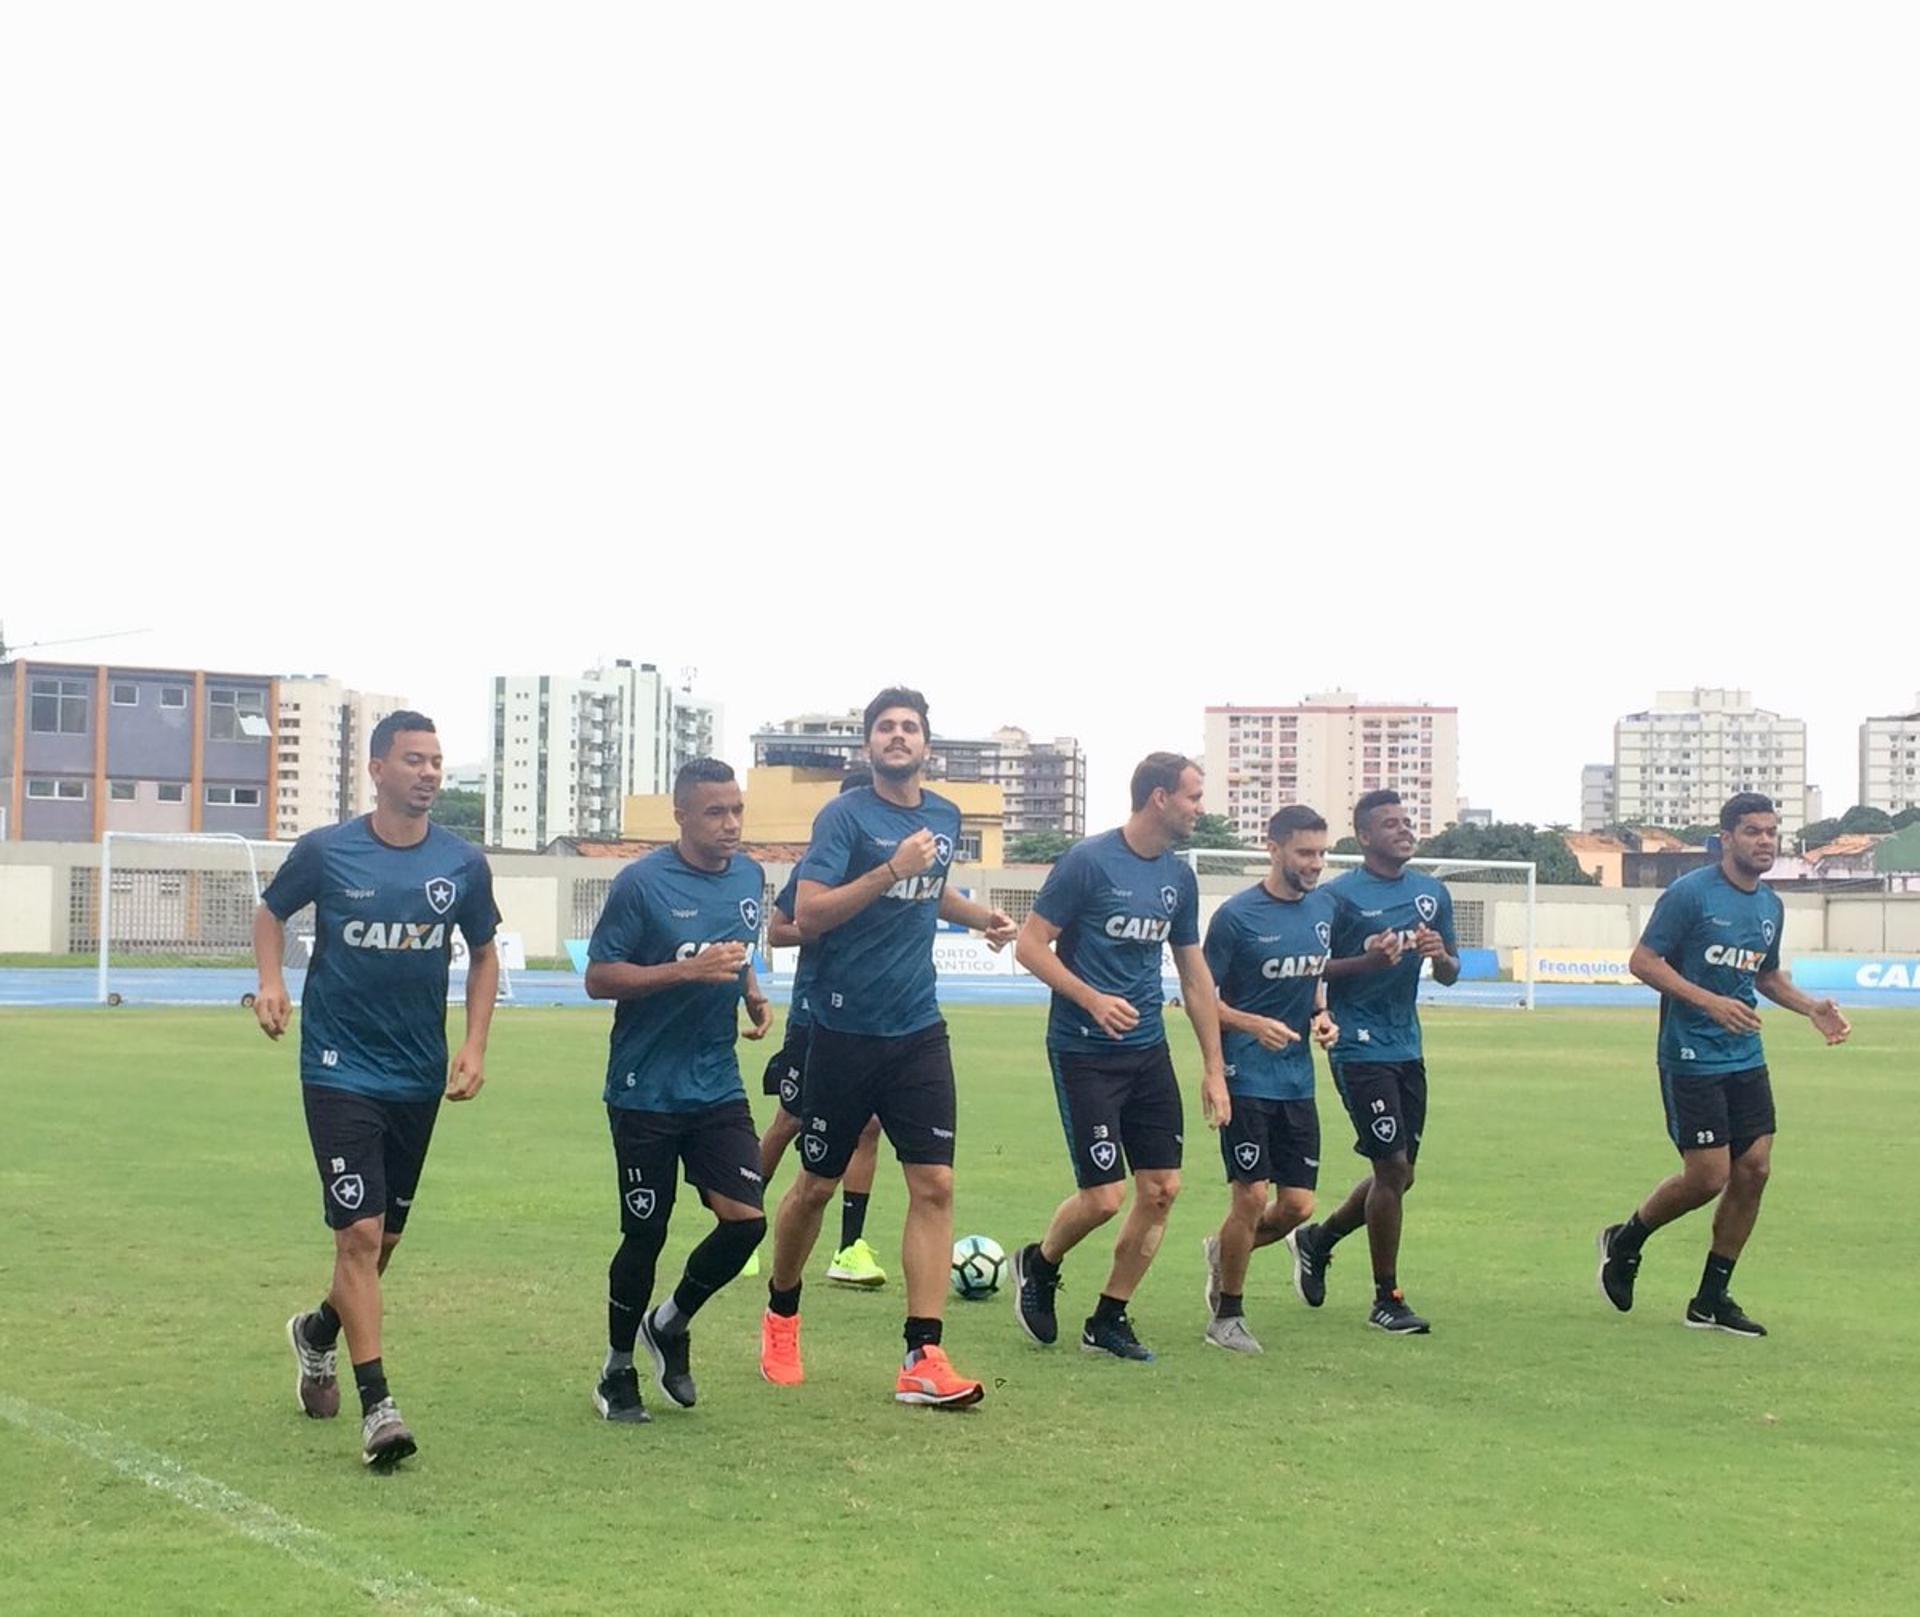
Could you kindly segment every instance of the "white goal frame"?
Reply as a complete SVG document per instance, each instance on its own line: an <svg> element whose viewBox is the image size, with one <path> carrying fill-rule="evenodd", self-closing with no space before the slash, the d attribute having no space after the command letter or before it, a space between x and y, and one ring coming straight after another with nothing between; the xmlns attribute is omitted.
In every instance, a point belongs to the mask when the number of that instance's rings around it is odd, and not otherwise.
<svg viewBox="0 0 1920 1617"><path fill-rule="evenodd" d="M1408 863L1410 867L1440 876L1450 871L1462 873L1494 870L1524 872L1525 904L1525 968L1518 976L1523 991L1521 1007L1530 1011L1536 1008L1534 961L1535 955L1537 898L1537 863L1530 861L1458 859L1415 855ZM1187 862L1198 877L1202 859L1241 859L1264 870L1271 862L1266 849L1244 848L1192 848L1184 850ZM1328 853L1326 864L1354 868L1364 864L1363 855Z"/></svg>

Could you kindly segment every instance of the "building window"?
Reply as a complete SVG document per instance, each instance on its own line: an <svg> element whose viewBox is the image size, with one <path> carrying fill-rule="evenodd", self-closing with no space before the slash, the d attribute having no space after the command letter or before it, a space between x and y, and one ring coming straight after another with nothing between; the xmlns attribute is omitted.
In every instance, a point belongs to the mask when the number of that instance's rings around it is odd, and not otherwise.
<svg viewBox="0 0 1920 1617"><path fill-rule="evenodd" d="M208 693L208 739L220 741L242 741L266 738L271 732L264 715L264 694L257 689L211 687Z"/></svg>
<svg viewBox="0 0 1920 1617"><path fill-rule="evenodd" d="M109 800L116 802L130 802L136 800L136 783L132 781L115 780L109 782Z"/></svg>
<svg viewBox="0 0 1920 1617"><path fill-rule="evenodd" d="M111 703L116 706L138 706L139 688L136 684L128 682L114 682L111 687Z"/></svg>
<svg viewBox="0 0 1920 1617"><path fill-rule="evenodd" d="M31 683L30 729L34 734L85 734L87 730L87 686L84 680L54 679L33 679Z"/></svg>
<svg viewBox="0 0 1920 1617"><path fill-rule="evenodd" d="M180 783L168 783L164 782L157 785L157 801L164 803L184 803L184 785Z"/></svg>
<svg viewBox="0 0 1920 1617"><path fill-rule="evenodd" d="M47 800L85 801L88 795L86 781L77 779L29 778L26 784L28 798Z"/></svg>
<svg viewBox="0 0 1920 1617"><path fill-rule="evenodd" d="M162 686L160 693L160 706L164 709L184 709L187 705L187 692L185 687L177 686Z"/></svg>
<svg viewBox="0 0 1920 1617"><path fill-rule="evenodd" d="M960 863L978 863L982 855L981 835L977 832L963 832L957 840L954 851L954 861Z"/></svg>
<svg viewBox="0 0 1920 1617"><path fill-rule="evenodd" d="M209 806L258 806L260 801L260 788L252 786L210 785L205 786L204 802Z"/></svg>

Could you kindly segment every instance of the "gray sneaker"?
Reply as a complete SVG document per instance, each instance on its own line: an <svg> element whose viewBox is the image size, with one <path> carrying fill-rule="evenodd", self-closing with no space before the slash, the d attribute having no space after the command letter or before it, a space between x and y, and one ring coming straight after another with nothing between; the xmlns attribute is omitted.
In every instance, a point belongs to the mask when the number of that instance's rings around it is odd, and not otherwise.
<svg viewBox="0 0 1920 1617"><path fill-rule="evenodd" d="M1203 1256L1205 1267L1205 1303L1209 1319L1217 1315L1222 1291L1220 1261L1220 1244L1217 1234L1205 1237L1202 1242Z"/></svg>
<svg viewBox="0 0 1920 1617"><path fill-rule="evenodd" d="M1208 1343L1230 1351L1248 1354L1261 1354L1264 1350L1240 1315L1223 1318L1215 1317L1207 1327L1204 1340Z"/></svg>
<svg viewBox="0 0 1920 1617"><path fill-rule="evenodd" d="M378 1471L386 1472L417 1452L417 1443L391 1398L385 1398L375 1405L363 1418L363 1463Z"/></svg>
<svg viewBox="0 0 1920 1617"><path fill-rule="evenodd" d="M286 1333L297 1366L296 1395L300 1408L311 1419L329 1419L337 1416L341 1404L337 1376L337 1346L320 1349L309 1346L302 1329L309 1315L297 1314L287 1322Z"/></svg>

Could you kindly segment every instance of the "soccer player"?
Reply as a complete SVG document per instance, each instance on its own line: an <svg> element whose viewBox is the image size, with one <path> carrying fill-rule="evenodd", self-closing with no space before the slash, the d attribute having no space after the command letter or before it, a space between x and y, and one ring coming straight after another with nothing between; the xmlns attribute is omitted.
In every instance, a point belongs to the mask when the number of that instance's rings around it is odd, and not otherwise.
<svg viewBox="0 0 1920 1617"><path fill-rule="evenodd" d="M1599 1233L1599 1288L1619 1311L1631 1310L1643 1244L1653 1231L1718 1198L1701 1285L1685 1310L1685 1325L1748 1337L1768 1334L1728 1293L1729 1279L1755 1224L1768 1176L1776 1119L1755 991L1809 1020L1830 1047L1845 1042L1851 1026L1832 999L1814 999L1794 986L1779 960L1785 906L1761 881L1778 854L1778 818L1770 798L1746 791L1727 800L1719 815L1722 843L1720 860L1682 876L1664 891L1629 962L1632 973L1659 993L1658 1068L1669 1136L1681 1155L1682 1171L1664 1180L1624 1223L1610 1225Z"/></svg>
<svg viewBox="0 0 1920 1617"><path fill-rule="evenodd" d="M1222 904L1209 926L1203 951L1217 987L1232 1118L1219 1135L1230 1192L1229 1212L1218 1233L1203 1240L1209 1321L1204 1340L1231 1351L1255 1354L1264 1351L1244 1321L1242 1293L1252 1251L1283 1240L1312 1214L1321 1148L1310 1040L1328 1049L1338 1033L1326 1009L1324 980L1338 900L1317 890L1328 848L1327 822L1308 806L1291 804L1272 815L1267 833L1270 868L1262 882Z"/></svg>
<svg viewBox="0 0 1920 1617"><path fill-rule="evenodd" d="M1053 866L1019 935L1016 959L1053 991L1046 1045L1077 1190L1058 1207L1042 1239L1014 1252L1014 1310L1023 1331L1042 1347L1058 1340L1055 1297L1065 1256L1126 1204L1128 1172L1135 1180L1134 1202L1117 1239L1108 1279L1080 1338L1082 1349L1146 1363L1155 1357L1135 1334L1126 1309L1159 1247L1180 1182L1184 1112L1162 1020L1162 958L1171 946L1185 1006L1203 1057L1202 1101L1208 1123L1220 1128L1230 1117L1213 986L1199 942L1197 878L1172 847L1190 836L1201 812L1203 776L1193 761L1174 753L1153 753L1138 765L1131 780L1131 815L1122 827L1080 841Z"/></svg>
<svg viewBox="0 0 1920 1617"><path fill-rule="evenodd" d="M302 999L300 1066L305 1117L322 1189L322 1212L335 1240L330 1290L317 1308L287 1321L301 1409L315 1419L338 1414L337 1341L344 1327L362 1410L363 1462L387 1471L418 1449L390 1393L382 1360L382 1280L409 1220L441 1100L468 1101L480 1091L500 969L493 941L499 919L488 864L479 849L429 820L443 780L443 757L432 720L404 709L386 716L371 733L369 769L377 795L371 814L302 836L264 893L252 927L259 982L253 1010L267 1037L278 1041L290 1022L290 1002L284 975L285 921L310 903L315 912L311 958ZM445 1025L452 930L457 924L469 948L465 1039L449 1066Z"/></svg>
<svg viewBox="0 0 1920 1617"><path fill-rule="evenodd" d="M678 841L630 864L616 877L590 941L585 986L590 998L616 1000L604 1094L617 1169L622 1240L608 1268L608 1353L593 1395L596 1411L609 1422L647 1421L634 1364L636 1336L645 1340L661 1394L680 1408L693 1408L697 1393L690 1369L690 1320L711 1297L737 1276L766 1233L759 1145L736 1059L737 1008L743 1000L751 1021L747 1037L764 1038L773 1018L750 963L749 948L758 940L764 876L758 863L738 852L745 805L731 766L701 757L682 765L673 784ZM715 1218L714 1227L692 1251L673 1294L650 1310L657 1260L667 1237L680 1166Z"/></svg>
<svg viewBox="0 0 1920 1617"><path fill-rule="evenodd" d="M780 1159L801 1132L800 1090L813 1016L808 1001L818 951L804 941L792 919L798 879L797 868L775 899L768 935L769 948L797 947L800 951L791 990L784 1043L769 1062L763 1081L764 1092L779 1099L775 1115L761 1139L761 1167L766 1184L770 1187ZM840 1242L827 1271L827 1279L862 1290L884 1286L887 1277L863 1231L876 1170L880 1127L877 1119L869 1119L843 1179ZM871 785L871 770L858 766L842 776L840 793Z"/></svg>
<svg viewBox="0 0 1920 1617"><path fill-rule="evenodd" d="M1354 825L1364 862L1323 889L1339 901L1326 972L1330 1013L1340 1032L1330 1055L1335 1084L1356 1130L1356 1152L1369 1159L1372 1170L1325 1222L1296 1228L1291 1237L1297 1290L1310 1307L1325 1301L1325 1272L1337 1242L1366 1225L1376 1290L1367 1324L1395 1335L1427 1334L1431 1325L1409 1307L1396 1278L1405 1196L1412 1186L1427 1111L1427 1081L1416 1001L1423 962L1442 986L1459 980L1451 898L1443 883L1406 868L1417 844L1413 820L1396 792L1382 789L1362 795L1354 807Z"/></svg>
<svg viewBox="0 0 1920 1617"><path fill-rule="evenodd" d="M761 1374L777 1385L805 1380L799 1340L802 1275L823 1215L870 1117L878 1117L903 1167L908 1193L902 1251L906 1291L905 1358L895 1382L895 1397L905 1403L952 1407L978 1403L984 1388L955 1372L942 1347L942 1321L951 1265L955 1097L949 1040L936 998L932 945L942 914L1005 941L1014 931L1009 918L949 891L948 879L962 822L956 806L921 783L929 752L928 709L920 692L893 686L877 694L864 711L864 732L874 784L838 797L818 815L798 877L795 918L803 938L820 949L808 999L815 1019L802 1084L801 1170L777 1211L768 1307L762 1326Z"/></svg>

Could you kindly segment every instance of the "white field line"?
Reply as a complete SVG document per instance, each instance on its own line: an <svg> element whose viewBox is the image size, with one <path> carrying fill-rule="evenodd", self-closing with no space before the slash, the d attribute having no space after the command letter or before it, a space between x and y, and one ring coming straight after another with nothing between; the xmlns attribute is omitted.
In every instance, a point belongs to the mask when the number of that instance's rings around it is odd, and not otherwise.
<svg viewBox="0 0 1920 1617"><path fill-rule="evenodd" d="M357 1552L219 1482L189 1471L170 1458L0 1391L0 1419L21 1430L63 1444L191 1508L205 1513L239 1535L274 1548L308 1567L346 1579L389 1608L418 1617L516 1617L510 1610L434 1584L414 1573Z"/></svg>

